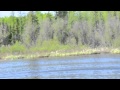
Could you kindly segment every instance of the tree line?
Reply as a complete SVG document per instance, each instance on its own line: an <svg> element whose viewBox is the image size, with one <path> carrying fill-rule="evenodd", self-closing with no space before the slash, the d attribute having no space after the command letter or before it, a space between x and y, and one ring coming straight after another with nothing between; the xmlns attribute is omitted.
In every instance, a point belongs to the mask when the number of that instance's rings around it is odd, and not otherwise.
<svg viewBox="0 0 120 90"><path fill-rule="evenodd" d="M42 45L43 42L46 41L54 40L59 42L59 44L64 45L69 45L79 47L80 45L84 45L88 47L94 48L99 47L119 47L120 45L120 11L55 11L55 15L54 15L49 12L44 14L39 11L29 11L29 13L25 16L23 16L21 11L19 11L19 16L16 17L14 14L14 11L11 11L11 16L7 17L1 17L0 20L0 46L5 45L3 46L13 45L17 42L19 42L24 45L27 47L25 48L29 48L38 44L41 45Z"/></svg>

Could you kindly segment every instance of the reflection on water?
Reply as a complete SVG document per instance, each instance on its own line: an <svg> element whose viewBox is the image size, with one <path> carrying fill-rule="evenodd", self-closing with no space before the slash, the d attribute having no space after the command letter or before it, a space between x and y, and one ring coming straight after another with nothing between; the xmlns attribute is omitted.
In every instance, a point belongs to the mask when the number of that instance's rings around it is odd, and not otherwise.
<svg viewBox="0 0 120 90"><path fill-rule="evenodd" d="M27 68L30 68L29 72L29 76L34 78L38 78L39 74L40 73L35 70L40 69L39 64L37 61L32 61L34 62L29 62Z"/></svg>
<svg viewBox="0 0 120 90"><path fill-rule="evenodd" d="M96 55L86 55L76 56L62 57L58 57L44 58L33 60L22 60L4 61L0 61L0 78L5 78L10 79L10 78L14 79L19 78L25 79L29 78L36 79L60 79L58 78L67 79L72 79L76 78L81 79L100 79L100 78L104 79L111 78L116 79L120 79L120 55L100 54Z"/></svg>

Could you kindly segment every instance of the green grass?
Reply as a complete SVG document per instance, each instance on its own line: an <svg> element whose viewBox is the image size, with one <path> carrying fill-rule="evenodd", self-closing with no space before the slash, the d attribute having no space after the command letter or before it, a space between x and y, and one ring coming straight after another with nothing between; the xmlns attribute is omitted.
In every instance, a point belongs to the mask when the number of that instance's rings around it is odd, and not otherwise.
<svg viewBox="0 0 120 90"><path fill-rule="evenodd" d="M8 46L4 46L0 47L0 53L12 53L16 52L20 53L31 52L36 52L47 51L47 52L59 50L67 50L71 48L69 45L61 45L58 41L52 40L48 41L44 41L42 45L39 44L35 46L30 47L32 48L27 49L24 45L20 44L20 42L16 42L14 45Z"/></svg>
<svg viewBox="0 0 120 90"><path fill-rule="evenodd" d="M118 48L96 48L92 49L86 46L80 45L73 46L67 45L61 45L58 41L54 40L49 40L51 41L44 41L42 45L38 44L35 46L30 47L32 48L26 49L26 47L19 42L17 42L13 45L9 46L4 46L0 47L0 58L5 59L5 60L8 59L13 59L24 58L28 59L33 58L37 58L49 56L72 56L86 54L98 54L104 52L106 52L116 54L120 54L120 49Z"/></svg>
<svg viewBox="0 0 120 90"><path fill-rule="evenodd" d="M48 41L44 41L42 45L39 45L39 44L31 48L30 49L31 52L44 51L50 52L51 51L62 50L66 50L72 48L68 45L61 45L58 41L52 40Z"/></svg>
<svg viewBox="0 0 120 90"><path fill-rule="evenodd" d="M116 54L120 54L120 49L116 48L117 49L111 49L110 53Z"/></svg>
<svg viewBox="0 0 120 90"><path fill-rule="evenodd" d="M21 53L26 51L26 50L25 46L21 44L18 42L17 41L14 45L8 46L4 46L0 47L0 53L12 53L17 52Z"/></svg>

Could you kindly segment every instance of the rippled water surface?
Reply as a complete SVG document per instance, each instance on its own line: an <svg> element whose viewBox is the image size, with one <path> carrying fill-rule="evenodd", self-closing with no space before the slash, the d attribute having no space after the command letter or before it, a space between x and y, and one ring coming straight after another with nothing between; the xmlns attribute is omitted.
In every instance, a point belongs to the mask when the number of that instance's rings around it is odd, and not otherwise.
<svg viewBox="0 0 120 90"><path fill-rule="evenodd" d="M0 61L0 79L120 79L120 55L116 54L117 55L107 54L97 54L95 55L85 55L77 56L61 57L57 57L43 58L32 60L16 60Z"/></svg>

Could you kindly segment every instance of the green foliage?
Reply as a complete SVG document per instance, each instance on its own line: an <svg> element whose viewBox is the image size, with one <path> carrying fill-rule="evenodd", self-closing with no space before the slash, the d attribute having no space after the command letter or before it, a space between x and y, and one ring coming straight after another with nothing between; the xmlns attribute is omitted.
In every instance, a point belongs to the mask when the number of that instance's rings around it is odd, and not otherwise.
<svg viewBox="0 0 120 90"><path fill-rule="evenodd" d="M104 22L107 22L108 18L108 15L111 15L107 13L109 12L107 11L102 11L103 18Z"/></svg>
<svg viewBox="0 0 120 90"><path fill-rule="evenodd" d="M24 52L26 49L24 45L20 44L20 42L16 41L16 43L10 47L10 51L13 52Z"/></svg>
<svg viewBox="0 0 120 90"><path fill-rule="evenodd" d="M3 53L12 53L17 52L21 53L26 51L26 50L25 46L21 44L21 43L17 41L14 45L8 46L4 46L0 47L0 52Z"/></svg>
<svg viewBox="0 0 120 90"><path fill-rule="evenodd" d="M59 48L59 42L52 40L48 40L50 41L44 41L40 49L41 50L49 50L47 51L55 50Z"/></svg>
<svg viewBox="0 0 120 90"><path fill-rule="evenodd" d="M76 19L74 11L69 11L68 17L68 21L71 26Z"/></svg>
<svg viewBox="0 0 120 90"><path fill-rule="evenodd" d="M39 21L40 23L43 19L43 15L40 11L36 11L35 14Z"/></svg>
<svg viewBox="0 0 120 90"><path fill-rule="evenodd" d="M15 17L13 11L10 17L4 17L0 18L0 43L1 47L0 48L0 52L4 52L2 53L8 52L13 53L11 52L16 52L37 51L51 51L62 50L66 50L70 49L74 47L81 49L83 49L89 47L98 47L102 46L111 47L119 47L120 45L119 39L120 29L120 12L118 11L55 11L56 13L56 15L55 15L50 14L52 13L44 13L44 14L39 11L31 11L25 16L23 16ZM7 41L8 39L8 44L4 43L6 39ZM25 49L29 47L29 50ZM56 16L57 15L57 18L56 20Z"/></svg>
<svg viewBox="0 0 120 90"><path fill-rule="evenodd" d="M120 46L120 37L117 37L113 42L113 47L115 47L119 48Z"/></svg>
<svg viewBox="0 0 120 90"><path fill-rule="evenodd" d="M10 53L9 47L3 46L1 47L0 48L0 53L8 53L6 52Z"/></svg>
<svg viewBox="0 0 120 90"><path fill-rule="evenodd" d="M35 47L31 47L30 50L30 51L34 51L32 52L37 51L35 52L44 51L49 51L47 52L52 51L61 50L65 50L70 49L70 46L68 45L62 45L56 40L48 40L50 41L45 41L41 44L43 45L36 45Z"/></svg>

